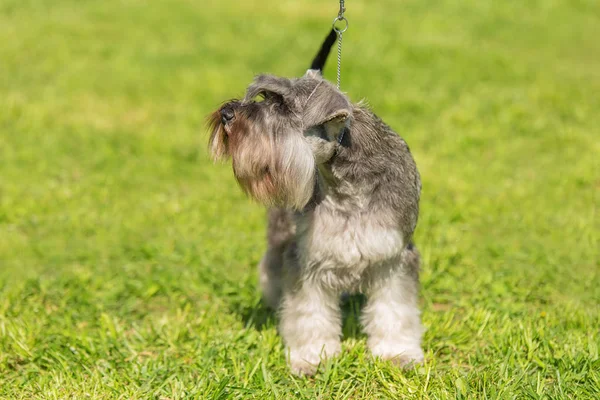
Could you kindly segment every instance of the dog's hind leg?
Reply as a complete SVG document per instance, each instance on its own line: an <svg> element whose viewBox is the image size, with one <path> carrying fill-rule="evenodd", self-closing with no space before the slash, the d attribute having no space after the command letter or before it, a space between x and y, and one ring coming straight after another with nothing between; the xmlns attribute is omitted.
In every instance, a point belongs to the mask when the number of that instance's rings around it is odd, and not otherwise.
<svg viewBox="0 0 600 400"><path fill-rule="evenodd" d="M281 249L269 247L259 264L259 276L263 299L264 303L270 308L274 310L278 309L282 291L282 263L283 255Z"/></svg>
<svg viewBox="0 0 600 400"><path fill-rule="evenodd" d="M259 277L264 300L267 306L273 309L278 309L282 291L283 267L283 261L284 253L295 235L295 226L291 212L281 209L274 208L268 211L268 230L267 234L268 242L268 247L266 252L259 264Z"/></svg>

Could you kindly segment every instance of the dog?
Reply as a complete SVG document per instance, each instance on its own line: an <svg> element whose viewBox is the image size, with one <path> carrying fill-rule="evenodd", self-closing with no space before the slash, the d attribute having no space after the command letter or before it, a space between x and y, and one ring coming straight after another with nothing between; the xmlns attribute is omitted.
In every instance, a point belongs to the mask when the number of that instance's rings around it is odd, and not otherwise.
<svg viewBox="0 0 600 400"><path fill-rule="evenodd" d="M231 158L234 176L244 192L268 208L268 248L259 265L260 283L265 303L279 312L279 331L285 344L290 369L296 375L313 375L323 359L331 358L340 353L342 329L340 298L342 294L363 293L367 298L360 322L368 337L367 344L373 356L391 360L401 367L421 363L425 357L421 347L422 328L418 306L419 274L419 254L412 240L418 217L421 182L415 162L405 141L362 103L354 104L339 90L322 76L319 69L310 69L304 76L292 79L270 75L258 75L249 86L243 99L228 101L209 117L210 131L209 150L215 160Z"/></svg>

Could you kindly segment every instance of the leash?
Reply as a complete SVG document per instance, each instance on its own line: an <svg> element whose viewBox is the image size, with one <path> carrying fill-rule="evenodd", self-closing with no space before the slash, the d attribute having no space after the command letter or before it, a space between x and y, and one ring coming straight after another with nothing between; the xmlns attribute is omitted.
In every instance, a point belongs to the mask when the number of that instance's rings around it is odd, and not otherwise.
<svg viewBox="0 0 600 400"><path fill-rule="evenodd" d="M336 42L337 38L337 34L335 30L331 29L328 34L323 43L319 51L313 60L310 69L313 70L323 71L329 54L332 46Z"/></svg>
<svg viewBox="0 0 600 400"><path fill-rule="evenodd" d="M343 33L346 32L349 26L348 21L344 16L345 8L345 0L340 0L340 6L339 11L337 17L333 21L332 27L333 31L337 34L338 41L337 62L337 88L340 89L341 77L341 67L342 45Z"/></svg>

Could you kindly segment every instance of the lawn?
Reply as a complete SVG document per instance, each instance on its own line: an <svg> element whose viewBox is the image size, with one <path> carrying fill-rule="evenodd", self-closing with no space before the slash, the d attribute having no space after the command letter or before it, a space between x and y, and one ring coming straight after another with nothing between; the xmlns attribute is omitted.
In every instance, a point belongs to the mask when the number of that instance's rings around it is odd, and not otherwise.
<svg viewBox="0 0 600 400"><path fill-rule="evenodd" d="M596 0L464 0L346 1L350 29L344 36L342 88L355 101L363 99L409 143L423 178L421 213L415 239L423 255L421 303L423 309L425 365L406 371L370 358L357 320L360 298L345 304L344 355L323 365L315 378L295 378L288 373L276 319L260 302L255 267L265 248L265 212L238 190L228 165L213 165L206 152L205 117L223 101L241 94L254 75L263 71L293 77L304 73L338 10L335 0L222 2L215 0L85 0L0 0L0 399L124 399L239 398L243 399L502 398L600 399L600 8ZM324 74L335 81L334 56Z"/></svg>

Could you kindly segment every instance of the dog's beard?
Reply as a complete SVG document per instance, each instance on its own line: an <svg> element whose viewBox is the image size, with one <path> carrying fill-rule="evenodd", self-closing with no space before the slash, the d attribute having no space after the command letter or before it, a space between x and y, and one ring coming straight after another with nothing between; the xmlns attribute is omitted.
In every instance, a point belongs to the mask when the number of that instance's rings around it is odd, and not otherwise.
<svg viewBox="0 0 600 400"><path fill-rule="evenodd" d="M314 192L316 175L316 169L314 156L309 145L301 134L290 134L279 140L280 144L276 144L279 170L276 175L276 182L278 189L278 205L298 209L302 209L309 201L312 197Z"/></svg>
<svg viewBox="0 0 600 400"><path fill-rule="evenodd" d="M248 143L236 152L232 152L234 174L242 189L250 196L267 206L297 209L302 209L308 202L313 194L315 182L315 161L309 146L302 137L294 135L288 135L282 138L277 138L274 143L264 139L257 143Z"/></svg>
<svg viewBox="0 0 600 400"><path fill-rule="evenodd" d="M213 130L210 143L210 150L216 160L232 156L234 176L245 193L259 202L269 207L279 207L300 210L309 202L313 195L316 176L316 169L314 156L309 145L300 132L290 131L274 136L238 126L228 136L223 127L214 118L211 122Z"/></svg>

